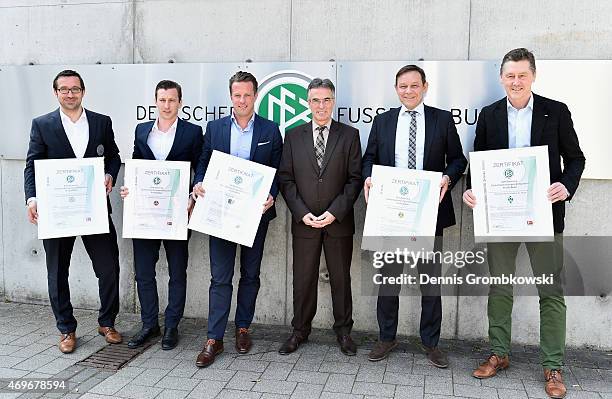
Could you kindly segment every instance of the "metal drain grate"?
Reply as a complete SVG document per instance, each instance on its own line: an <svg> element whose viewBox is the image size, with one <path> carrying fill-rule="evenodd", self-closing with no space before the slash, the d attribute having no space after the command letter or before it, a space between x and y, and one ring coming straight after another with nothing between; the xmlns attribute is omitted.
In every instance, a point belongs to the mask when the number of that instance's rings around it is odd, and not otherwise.
<svg viewBox="0 0 612 399"><path fill-rule="evenodd" d="M110 344L77 363L75 364L88 367L102 368L109 370L118 370L131 360L143 352L159 340L150 340L143 345L135 349L128 348L127 343L124 342L120 344Z"/></svg>

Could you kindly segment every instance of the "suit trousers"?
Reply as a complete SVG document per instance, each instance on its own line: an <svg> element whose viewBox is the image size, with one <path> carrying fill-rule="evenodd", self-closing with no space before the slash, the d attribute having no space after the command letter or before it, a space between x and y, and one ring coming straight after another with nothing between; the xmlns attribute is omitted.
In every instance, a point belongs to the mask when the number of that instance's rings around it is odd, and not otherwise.
<svg viewBox="0 0 612 399"><path fill-rule="evenodd" d="M332 306L334 319L333 330L338 336L350 334L353 325L352 312L352 299L350 269L351 265L353 244L353 236L333 237L328 234L325 229L321 229L315 238L304 238L293 235L293 307L294 313L292 324L294 331L305 338L310 334L312 321L316 314L319 274L320 257L323 248L328 269L332 300Z"/></svg>
<svg viewBox="0 0 612 399"><path fill-rule="evenodd" d="M525 243L529 256L534 276L553 274L554 284L546 286L537 286L539 297L540 323L540 358L542 366L549 369L560 369L563 364L565 349L566 319L566 309L561 281L561 274L563 267L563 234L555 234L555 242L537 242ZM492 353L503 357L511 351L511 334L513 299L513 285L491 285L488 301L489 337ZM489 268L491 276L497 276L514 274L516 270L516 257L520 243L489 243L487 247Z"/></svg>
<svg viewBox="0 0 612 399"><path fill-rule="evenodd" d="M141 308L141 318L144 328L151 328L159 325L158 315L159 311L159 304L156 277L156 265L159 259L160 246L162 241L165 249L169 275L168 290L168 304L165 310L165 328L176 328L183 316L186 298L188 254L188 240L133 239L135 275L139 300Z"/></svg>
<svg viewBox="0 0 612 399"><path fill-rule="evenodd" d="M420 285L421 297L421 313L419 330L422 344L428 347L436 347L439 341L441 328L442 314L442 308L439 284ZM397 332L399 311L399 294L401 290L401 284L380 285L377 301L377 317L379 328L379 340L386 342L395 340ZM421 259L417 263L418 274L425 274L436 277L441 276L441 263L436 261L424 263ZM385 264L382 270L383 276L400 276L405 264ZM442 230L437 230L434 245L434 251L441 251L443 244Z"/></svg>
<svg viewBox="0 0 612 399"><path fill-rule="evenodd" d="M210 255L211 281L209 292L208 338L219 340L223 339L230 311L233 287L232 283L236 253L236 249L238 244L215 237L209 236ZM259 225L252 248L241 245L240 254L240 277L237 296L237 303L235 319L235 328L248 328L253 320L257 296L260 286L260 271L264 248L264 244L269 222L262 219Z"/></svg>
<svg viewBox="0 0 612 399"><path fill-rule="evenodd" d="M85 248L91 260L95 275L98 279L100 305L98 320L99 326L113 327L119 308L119 267L117 237L114 225L109 215L109 233L81 236ZM68 282L70 261L76 237L75 236L42 240L46 255L47 276L49 296L57 327L60 332L65 334L76 331L77 322L73 314L73 309L70 299L70 291Z"/></svg>

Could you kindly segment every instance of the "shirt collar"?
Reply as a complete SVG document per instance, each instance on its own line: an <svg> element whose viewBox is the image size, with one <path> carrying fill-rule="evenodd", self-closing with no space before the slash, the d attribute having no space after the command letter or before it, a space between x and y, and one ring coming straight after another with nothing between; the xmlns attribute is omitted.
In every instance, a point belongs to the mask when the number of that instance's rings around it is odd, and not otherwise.
<svg viewBox="0 0 612 399"><path fill-rule="evenodd" d="M313 119L312 124L313 132L318 133L318 131L316 130L319 126ZM330 117L330 120L323 126L326 126L327 129L325 130L328 132L330 131L331 123L332 123L332 119Z"/></svg>
<svg viewBox="0 0 612 399"><path fill-rule="evenodd" d="M172 131L176 131L177 126L179 117L177 117L173 124L172 124L168 130L168 132ZM159 122L159 118L156 118L154 125L155 130L161 132L161 131L158 124Z"/></svg>
<svg viewBox="0 0 612 399"><path fill-rule="evenodd" d="M60 112L60 116L62 120L62 121L67 122L73 123L69 116L65 114L61 108L60 106L59 110ZM86 113L84 108L82 108L82 110L81 114L79 118L74 124L76 124L83 121L83 120L87 121L87 118Z"/></svg>
<svg viewBox="0 0 612 399"><path fill-rule="evenodd" d="M525 109L529 109L531 112L533 109L533 94L532 94L525 108ZM509 97L506 97L507 103L507 109L509 110L520 111L514 107L510 102L508 98Z"/></svg>
<svg viewBox="0 0 612 399"><path fill-rule="evenodd" d="M416 111L418 115L424 115L424 104L425 103L421 102L412 110L415 111ZM402 115L409 111L406 106L402 104L400 114L402 114Z"/></svg>
<svg viewBox="0 0 612 399"><path fill-rule="evenodd" d="M233 112L231 114L231 119L233 124L235 124L235 126L239 128L240 131L250 131L251 128L254 122L255 112L253 112L253 113L247 124L247 127L243 130L237 122L237 121Z"/></svg>

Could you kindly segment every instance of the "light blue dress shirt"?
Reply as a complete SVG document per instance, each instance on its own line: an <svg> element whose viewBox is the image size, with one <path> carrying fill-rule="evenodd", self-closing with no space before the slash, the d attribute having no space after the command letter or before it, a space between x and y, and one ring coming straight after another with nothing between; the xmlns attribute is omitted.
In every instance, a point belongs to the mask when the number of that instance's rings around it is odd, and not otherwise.
<svg viewBox="0 0 612 399"><path fill-rule="evenodd" d="M514 108L507 98L508 126L508 140L509 148L514 148L531 147L531 129L533 109L533 95L532 95L526 107L519 109Z"/></svg>
<svg viewBox="0 0 612 399"><path fill-rule="evenodd" d="M238 124L233 113L231 114L231 131L230 154L246 160L250 160L250 154L253 135L254 112L245 129L243 130Z"/></svg>

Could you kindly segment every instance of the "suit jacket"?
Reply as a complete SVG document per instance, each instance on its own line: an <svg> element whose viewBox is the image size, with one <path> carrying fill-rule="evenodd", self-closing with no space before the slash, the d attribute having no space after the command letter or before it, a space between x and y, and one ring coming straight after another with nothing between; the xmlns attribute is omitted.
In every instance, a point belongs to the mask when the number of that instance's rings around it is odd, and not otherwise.
<svg viewBox="0 0 612 399"><path fill-rule="evenodd" d="M185 161L190 162L192 170L196 169L202 151L203 135L201 126L185 121L179 118L177 122L177 126L173 143L171 148L165 160L172 161ZM135 131L134 148L132 158L137 159L155 160L155 157L147 143L148 138L155 121L149 121L137 125ZM193 188L193 183L189 185Z"/></svg>
<svg viewBox="0 0 612 399"><path fill-rule="evenodd" d="M33 119L31 129L29 146L24 174L25 199L36 196L34 160L39 159L57 159L76 158L61 121L60 111L57 109L50 113ZM113 179L113 186L115 185L121 162L119 151L114 139L114 134L110 117L90 111L85 109L89 127L89 139L84 158L104 156L105 173L111 175ZM110 212L110 200L108 206Z"/></svg>
<svg viewBox="0 0 612 399"><path fill-rule="evenodd" d="M451 113L443 110L424 105L425 131L423 170L441 172L450 177L451 184L438 208L437 230L454 225L456 221L452 202L451 191L462 175L467 165L467 160L464 155L461 144ZM363 175L364 179L371 176L372 166L376 164L384 166L395 166L395 149L397 122L401 106L376 116L373 121L365 153L363 157Z"/></svg>
<svg viewBox="0 0 612 399"><path fill-rule="evenodd" d="M281 191L292 214L292 233L297 236L307 238L314 237L321 231L304 224L302 219L308 212L318 216L328 211L337 219L325 228L329 235L339 237L353 235L355 230L353 206L361 190L361 149L358 129L332 120L327 141L323 162L320 171L316 160L313 137L312 122L297 127L286 132L282 160L278 174Z"/></svg>
<svg viewBox="0 0 612 399"><path fill-rule="evenodd" d="M255 114L253 125L253 133L249 160L278 169L282 154L282 137L278 125L273 122L259 116ZM194 184L202 182L214 149L226 153L230 154L231 132L231 116L227 116L220 119L211 121L207 124L201 153L194 178ZM276 211L275 204L266 211L261 220L270 221L276 217ZM275 176L269 193L276 199L279 190L278 187L277 176Z"/></svg>
<svg viewBox="0 0 612 399"><path fill-rule="evenodd" d="M585 166L585 158L580 148L578 138L574 129L570 112L565 104L557 101L533 94L533 107L531 131L531 146L548 145L548 152L551 184L555 182L560 182L565 185L570 194L567 200L571 199L578 187L581 176ZM483 108L478 117L474 142L474 151L505 149L509 147L508 140L507 99L505 98ZM559 201L552 204L554 232L562 233L564 229L565 201ZM471 180L468 172L468 188L471 188ZM561 156L564 166L562 171L561 164Z"/></svg>

